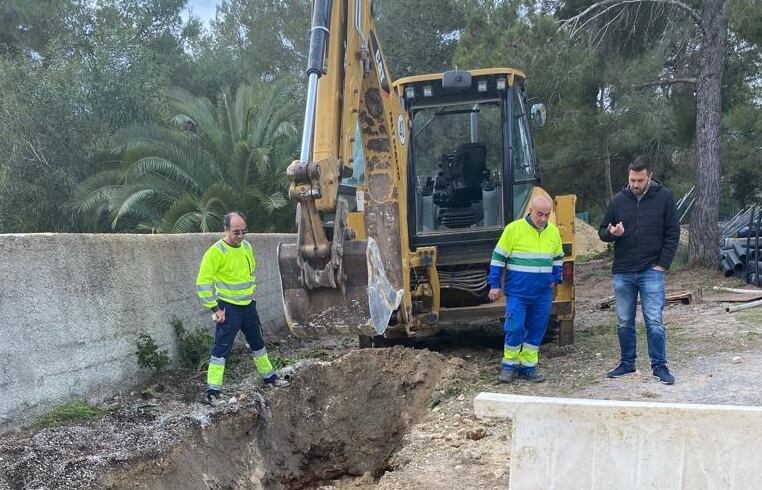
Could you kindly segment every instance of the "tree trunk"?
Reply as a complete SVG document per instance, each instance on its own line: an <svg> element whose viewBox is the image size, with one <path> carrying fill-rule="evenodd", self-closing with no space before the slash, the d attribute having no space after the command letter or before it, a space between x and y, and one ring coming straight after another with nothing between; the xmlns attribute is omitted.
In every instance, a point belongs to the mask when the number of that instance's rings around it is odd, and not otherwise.
<svg viewBox="0 0 762 490"><path fill-rule="evenodd" d="M605 125L603 128L603 137L602 146L604 161L604 168L605 188L608 200L610 200L613 196L613 188L611 176L611 166L609 144L609 138L608 129ZM602 86L599 90L600 96L600 100L599 102L602 114L605 113L605 90Z"/></svg>
<svg viewBox="0 0 762 490"><path fill-rule="evenodd" d="M721 164L720 160L721 142L720 138L721 122L721 87L725 58L725 50L727 33L724 6L725 0L702 0L701 19L702 40L700 54L700 70L696 87L697 116L695 183L696 200L691 213L689 251L691 262L716 267L719 255L719 209Z"/></svg>
<svg viewBox="0 0 762 490"><path fill-rule="evenodd" d="M603 142L604 164L604 171L605 183L607 194L609 201L613 196L613 188L611 174L611 164L609 146L609 136L607 131L604 127Z"/></svg>

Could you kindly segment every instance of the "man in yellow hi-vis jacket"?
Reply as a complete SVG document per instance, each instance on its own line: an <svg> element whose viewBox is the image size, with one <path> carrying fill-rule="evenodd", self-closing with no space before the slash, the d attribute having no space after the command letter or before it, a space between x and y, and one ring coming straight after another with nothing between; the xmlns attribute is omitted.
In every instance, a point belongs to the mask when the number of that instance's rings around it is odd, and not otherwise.
<svg viewBox="0 0 762 490"><path fill-rule="evenodd" d="M502 294L503 271L507 270L504 285L506 300L505 335L504 352L498 381L510 383L517 377L540 383L546 379L537 371L538 351L545 334L552 306L552 295L554 285L562 282L562 262L563 258L562 243L559 231L555 225L548 222L553 208L553 202L548 196L537 196L531 201L529 215L514 221L506 226L492 254L488 281L490 285L489 298L493 301L498 300Z"/></svg>
<svg viewBox="0 0 762 490"><path fill-rule="evenodd" d="M214 406L224 403L220 392L222 384L226 360L239 330L243 331L250 348L256 368L266 384L277 386L286 386L288 382L278 378L269 360L262 337L260 321L253 296L256 290L256 263L252 246L244 237L246 230L245 218L241 212L232 212L224 216L224 236L207 250L202 259L196 282L197 292L203 306L211 310L213 319L216 324L215 336L208 368L206 402Z"/></svg>

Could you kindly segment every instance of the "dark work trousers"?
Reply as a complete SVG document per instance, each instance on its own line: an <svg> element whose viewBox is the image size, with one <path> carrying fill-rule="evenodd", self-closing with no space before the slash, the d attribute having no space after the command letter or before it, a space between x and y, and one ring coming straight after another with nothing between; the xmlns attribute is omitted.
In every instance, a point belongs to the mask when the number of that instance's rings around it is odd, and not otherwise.
<svg viewBox="0 0 762 490"><path fill-rule="evenodd" d="M225 322L217 324L215 331L215 337L211 355L218 358L226 358L233 346L234 342L239 330L242 330L250 349L255 352L264 348L264 344L262 335L261 324L256 307L256 301L252 301L249 305L243 306L227 303L223 301L218 302L220 309L225 309Z"/></svg>

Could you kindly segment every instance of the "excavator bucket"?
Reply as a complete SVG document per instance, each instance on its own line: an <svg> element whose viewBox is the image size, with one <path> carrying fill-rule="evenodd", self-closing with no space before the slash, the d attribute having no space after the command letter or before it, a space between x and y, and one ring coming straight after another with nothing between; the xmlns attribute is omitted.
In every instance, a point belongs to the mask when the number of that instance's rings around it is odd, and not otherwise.
<svg viewBox="0 0 762 490"><path fill-rule="evenodd" d="M289 328L294 335L301 337L364 335L383 335L393 311L398 308L402 298L403 290L395 290L386 277L377 244L373 238L366 240L350 240L343 242L342 265L344 280L344 288L319 287L310 289L303 286L302 273L299 263L297 244L280 244L278 248L278 261L280 272L285 315Z"/></svg>

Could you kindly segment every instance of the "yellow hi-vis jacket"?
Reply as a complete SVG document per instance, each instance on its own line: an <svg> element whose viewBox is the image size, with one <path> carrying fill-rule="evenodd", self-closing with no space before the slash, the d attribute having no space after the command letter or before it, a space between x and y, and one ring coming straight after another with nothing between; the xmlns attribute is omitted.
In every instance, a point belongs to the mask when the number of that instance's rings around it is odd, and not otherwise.
<svg viewBox="0 0 762 490"><path fill-rule="evenodd" d="M559 229L552 223L548 223L544 229L537 230L528 217L515 220L506 226L492 254L488 279L491 288L500 288L503 269L508 270L504 288L507 296L531 298L550 294L550 286L555 283L559 284L563 282L562 269L564 255Z"/></svg>
<svg viewBox="0 0 762 490"><path fill-rule="evenodd" d="M256 290L256 279L255 275L256 265L253 248L248 241L243 240L239 247L232 247L221 239L206 251L201 262L196 282L198 296L203 306L215 310L218 305L218 300L237 305L247 306L253 300L253 296Z"/></svg>

